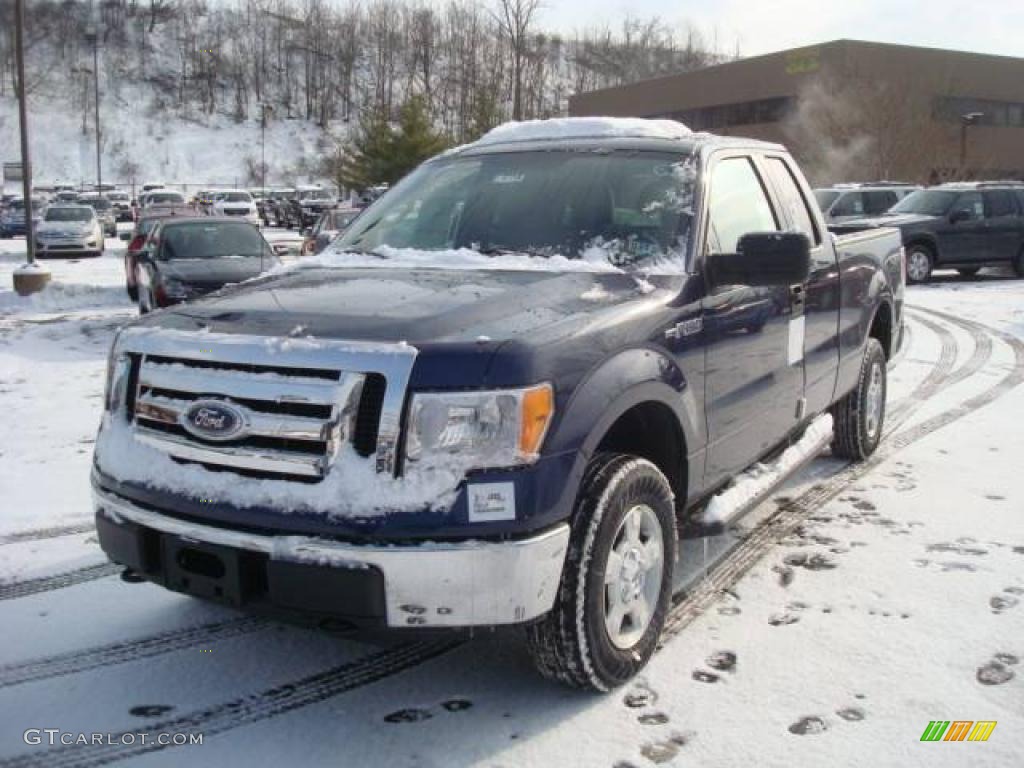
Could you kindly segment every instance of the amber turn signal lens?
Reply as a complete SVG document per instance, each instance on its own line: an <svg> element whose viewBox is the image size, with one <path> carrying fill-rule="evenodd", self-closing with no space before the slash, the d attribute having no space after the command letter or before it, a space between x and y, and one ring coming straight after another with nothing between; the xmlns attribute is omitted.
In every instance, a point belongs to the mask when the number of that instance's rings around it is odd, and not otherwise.
<svg viewBox="0 0 1024 768"><path fill-rule="evenodd" d="M553 390L550 384L545 383L525 390L522 399L522 408L519 447L520 453L525 457L534 457L538 454L554 410Z"/></svg>

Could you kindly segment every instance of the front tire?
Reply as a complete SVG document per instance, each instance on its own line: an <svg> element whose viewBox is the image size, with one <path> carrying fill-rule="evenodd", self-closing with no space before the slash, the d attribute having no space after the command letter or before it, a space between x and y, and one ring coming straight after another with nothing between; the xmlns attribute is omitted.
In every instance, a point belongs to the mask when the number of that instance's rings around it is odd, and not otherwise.
<svg viewBox="0 0 1024 768"><path fill-rule="evenodd" d="M575 505L571 538L556 602L551 612L527 630L528 643L536 667L546 677L574 687L605 691L627 682L645 666L655 649L668 612L677 547L674 497L668 481L660 470L649 461L624 454L600 454L590 463Z"/></svg>
<svg viewBox="0 0 1024 768"><path fill-rule="evenodd" d="M915 244L908 248L906 257L907 273L907 282L911 284L927 282L930 278L934 265L934 256L930 248L922 244Z"/></svg>
<svg viewBox="0 0 1024 768"><path fill-rule="evenodd" d="M873 454L881 439L884 422L887 386L886 361L882 346L877 339L868 338L857 384L854 389L837 402L832 408L834 435L832 445L833 455L858 461L863 461Z"/></svg>

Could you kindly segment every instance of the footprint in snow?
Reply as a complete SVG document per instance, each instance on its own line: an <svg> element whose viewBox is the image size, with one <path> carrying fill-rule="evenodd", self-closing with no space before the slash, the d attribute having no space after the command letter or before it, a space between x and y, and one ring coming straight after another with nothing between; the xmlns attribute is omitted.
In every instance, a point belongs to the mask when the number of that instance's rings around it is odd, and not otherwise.
<svg viewBox="0 0 1024 768"><path fill-rule="evenodd" d="M133 716L146 718L159 716L172 711L175 707L168 705L141 705L130 708L129 714Z"/></svg>
<svg viewBox="0 0 1024 768"><path fill-rule="evenodd" d="M1009 681L1014 678L1015 672L1005 664L997 660L992 660L977 669L976 676L977 681L984 685L1000 685Z"/></svg>
<svg viewBox="0 0 1024 768"><path fill-rule="evenodd" d="M802 718L788 727L789 732L798 735L814 735L822 733L830 728L823 718L816 716L809 716Z"/></svg>
<svg viewBox="0 0 1024 768"><path fill-rule="evenodd" d="M1015 586L1011 586L1003 589L1004 592L1015 595L1024 595L1024 587Z"/></svg>
<svg viewBox="0 0 1024 768"><path fill-rule="evenodd" d="M816 553L809 555L806 553L795 553L785 557L783 562L789 566L800 567L811 571L830 570L836 568L837 564L832 558L820 553Z"/></svg>
<svg viewBox="0 0 1024 768"><path fill-rule="evenodd" d="M774 566L772 570L779 575L779 585L785 588L791 584L795 575L793 568L786 566Z"/></svg>
<svg viewBox="0 0 1024 768"><path fill-rule="evenodd" d="M646 725L661 725L669 722L669 717L665 713L659 712L654 712L652 713L646 713L641 715L637 718L639 723Z"/></svg>
<svg viewBox="0 0 1024 768"><path fill-rule="evenodd" d="M735 653L730 651L718 651L709 656L706 660L706 664L716 670L724 672L734 672L737 661L737 657Z"/></svg>
<svg viewBox="0 0 1024 768"><path fill-rule="evenodd" d="M780 614L776 614L770 617L768 623L772 626L784 626L793 624L799 622L799 617L789 613L784 613Z"/></svg>
<svg viewBox="0 0 1024 768"><path fill-rule="evenodd" d="M994 613L998 614L1017 606L1019 602L1019 599L1015 597L1003 595L998 595L991 597L989 603Z"/></svg>
<svg viewBox="0 0 1024 768"><path fill-rule="evenodd" d="M741 613L741 609L737 606L720 606L717 610L718 614L722 615L731 616L737 615Z"/></svg>
<svg viewBox="0 0 1024 768"><path fill-rule="evenodd" d="M656 742L645 744L641 749L641 754L653 763L658 764L669 762L678 754L679 748L676 744L671 741Z"/></svg>
<svg viewBox="0 0 1024 768"><path fill-rule="evenodd" d="M876 505L871 502L864 500L858 500L853 503L854 508L863 511L873 511L877 509Z"/></svg>
<svg viewBox="0 0 1024 768"><path fill-rule="evenodd" d="M470 700L464 699L452 699L442 702L442 707L449 712L458 712L467 710L473 706L473 704Z"/></svg>
<svg viewBox="0 0 1024 768"><path fill-rule="evenodd" d="M432 718L432 714L426 710L413 708L399 710L391 713L384 717L385 722L394 724L403 723L412 723L424 721Z"/></svg>
<svg viewBox="0 0 1024 768"><path fill-rule="evenodd" d="M1018 664L1020 660L1016 655L1008 653L995 653L994 658L1001 663L1007 665L1014 665Z"/></svg>
<svg viewBox="0 0 1024 768"><path fill-rule="evenodd" d="M719 675L703 670L693 670L691 677L696 681L708 683L716 683L720 679Z"/></svg>
<svg viewBox="0 0 1024 768"><path fill-rule="evenodd" d="M633 686L633 689L624 696L623 702L627 708L641 708L652 705L658 701L658 694L645 683L639 682Z"/></svg>
<svg viewBox="0 0 1024 768"><path fill-rule="evenodd" d="M975 546L970 546L973 542L973 540L952 543L946 542L929 545L926 551L933 552L941 552L966 556L983 556L988 554L988 550Z"/></svg>
<svg viewBox="0 0 1024 768"><path fill-rule="evenodd" d="M836 711L836 714L841 718L849 722L855 722L863 720L865 717L864 711L856 707L847 707Z"/></svg>

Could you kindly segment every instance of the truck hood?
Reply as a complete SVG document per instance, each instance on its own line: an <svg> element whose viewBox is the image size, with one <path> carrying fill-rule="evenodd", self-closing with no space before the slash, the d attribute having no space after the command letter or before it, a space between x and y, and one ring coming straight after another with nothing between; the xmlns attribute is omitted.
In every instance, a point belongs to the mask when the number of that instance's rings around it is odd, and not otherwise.
<svg viewBox="0 0 1024 768"><path fill-rule="evenodd" d="M621 272L570 272L412 269L315 269L300 270L253 280L209 298L155 315L141 324L186 329L208 328L211 332L282 336L296 335L357 341L406 342L413 344L498 342L514 338L528 338L532 345L562 341L619 313L626 304L664 303L667 293L679 291L682 276L654 276L645 279Z"/></svg>

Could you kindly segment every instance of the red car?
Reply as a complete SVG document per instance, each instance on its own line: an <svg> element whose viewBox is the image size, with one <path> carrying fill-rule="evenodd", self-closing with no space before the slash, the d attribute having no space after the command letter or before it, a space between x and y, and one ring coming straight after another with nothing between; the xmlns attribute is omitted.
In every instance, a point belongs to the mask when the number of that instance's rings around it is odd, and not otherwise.
<svg viewBox="0 0 1024 768"><path fill-rule="evenodd" d="M156 223L164 219L177 216L193 217L196 213L189 207L153 207L145 210L137 219L134 228L131 233L121 233L121 239L129 242L125 253L124 260L127 292L132 301L137 301L138 297L137 281L138 265L135 257L142 247Z"/></svg>

